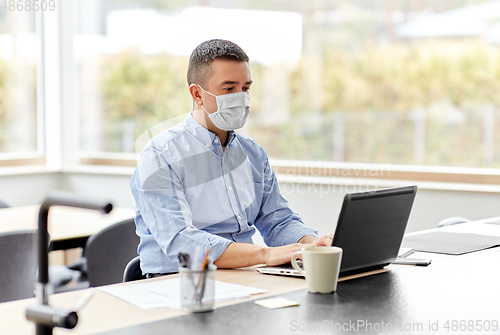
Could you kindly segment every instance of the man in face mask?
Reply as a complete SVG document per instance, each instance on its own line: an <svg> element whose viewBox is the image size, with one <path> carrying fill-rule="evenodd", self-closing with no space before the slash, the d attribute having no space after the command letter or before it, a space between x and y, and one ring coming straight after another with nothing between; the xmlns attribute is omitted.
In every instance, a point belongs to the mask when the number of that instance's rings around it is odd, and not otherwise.
<svg viewBox="0 0 500 335"><path fill-rule="evenodd" d="M333 235L318 238L316 231L305 226L299 216L290 209L286 200L281 196L275 174L270 165L265 150L252 139L233 131L243 127L250 112L250 98L249 91L252 84L247 55L237 44L223 40L211 40L198 45L191 55L187 75L189 90L193 100L193 109L184 122L155 136L144 149L130 184L136 203L136 219L137 233L141 239L139 250L142 271L148 278L178 272L178 254L182 252L192 253L196 248L210 249L210 258L220 268L244 267L258 264L277 265L289 262L292 253L308 245L331 246ZM257 227L268 247L262 247L252 244L252 237Z"/></svg>

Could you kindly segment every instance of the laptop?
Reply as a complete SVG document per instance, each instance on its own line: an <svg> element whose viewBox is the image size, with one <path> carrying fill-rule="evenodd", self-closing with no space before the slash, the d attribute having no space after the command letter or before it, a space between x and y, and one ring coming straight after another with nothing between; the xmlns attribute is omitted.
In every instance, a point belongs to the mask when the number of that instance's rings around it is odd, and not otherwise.
<svg viewBox="0 0 500 335"><path fill-rule="evenodd" d="M333 239L332 246L337 246L343 249L343 254L340 272L341 277L383 268L396 260L417 191L417 185L405 187L349 194L345 196ZM256 268L258 272L265 274L296 276L301 276L289 263L281 266L267 266Z"/></svg>

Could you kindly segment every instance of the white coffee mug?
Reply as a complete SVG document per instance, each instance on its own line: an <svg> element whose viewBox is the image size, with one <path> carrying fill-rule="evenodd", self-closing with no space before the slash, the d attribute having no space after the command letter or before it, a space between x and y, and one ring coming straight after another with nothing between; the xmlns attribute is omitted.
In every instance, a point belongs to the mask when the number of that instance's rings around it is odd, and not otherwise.
<svg viewBox="0 0 500 335"><path fill-rule="evenodd" d="M292 266L300 273L305 276L309 292L314 293L331 293L336 291L342 257L342 250L340 247L308 247L294 253L291 259ZM298 255L302 255L302 259L304 270L299 267L297 263L297 259Z"/></svg>

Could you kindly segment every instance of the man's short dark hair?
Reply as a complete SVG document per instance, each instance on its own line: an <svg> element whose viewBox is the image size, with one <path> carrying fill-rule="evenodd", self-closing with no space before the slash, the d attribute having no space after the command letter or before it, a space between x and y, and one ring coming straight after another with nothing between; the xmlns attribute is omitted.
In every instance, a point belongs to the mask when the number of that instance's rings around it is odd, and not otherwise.
<svg viewBox="0 0 500 335"><path fill-rule="evenodd" d="M187 74L188 85L194 83L198 83L201 85L205 85L211 76L212 72L211 65L215 59L219 59L232 60L242 62L249 62L249 58L245 52L236 44L227 40L217 39L212 39L202 43L195 48L190 57Z"/></svg>

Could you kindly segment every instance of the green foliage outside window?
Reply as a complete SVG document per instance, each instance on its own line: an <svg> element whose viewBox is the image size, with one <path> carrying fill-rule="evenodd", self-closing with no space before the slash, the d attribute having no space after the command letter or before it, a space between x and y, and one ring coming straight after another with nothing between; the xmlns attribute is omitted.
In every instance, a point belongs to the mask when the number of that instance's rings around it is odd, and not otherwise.
<svg viewBox="0 0 500 335"><path fill-rule="evenodd" d="M370 46L362 50L347 52L333 46L324 48L322 56L321 97L319 116L320 122L310 122L310 99L304 87L307 64L300 62L290 74L289 122L271 126L261 125L250 120L248 133L268 150L270 158L331 161L335 159L334 123L343 120L343 161L354 162L489 167L500 166L500 123L500 49L474 40L466 41L443 40ZM165 120L190 111L192 107L185 77L188 57L160 56L143 56L131 52L110 56L103 60L103 100L105 123L112 124L132 119L136 125L134 136ZM252 90L252 114L267 113L261 109L262 92L258 79L266 67L259 64L251 64L254 83ZM493 124L495 146L485 149L483 113L487 108L492 109L497 121ZM416 116L423 115L423 133L418 134ZM418 155L418 140L424 149L423 155ZM490 151L490 162L484 159L486 149ZM340 119L334 115L343 115Z"/></svg>

